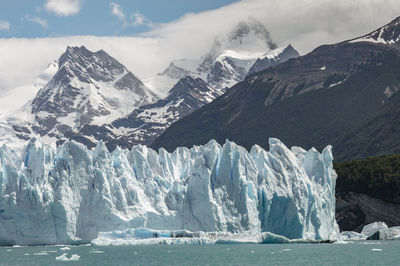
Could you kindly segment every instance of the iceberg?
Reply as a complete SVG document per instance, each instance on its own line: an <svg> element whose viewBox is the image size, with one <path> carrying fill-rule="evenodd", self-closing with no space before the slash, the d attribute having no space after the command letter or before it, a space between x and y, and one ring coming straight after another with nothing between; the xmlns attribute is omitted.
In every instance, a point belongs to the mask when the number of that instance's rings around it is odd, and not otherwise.
<svg viewBox="0 0 400 266"><path fill-rule="evenodd" d="M363 234L351 231L344 231L340 233L340 238L342 241L359 240L366 240L367 238L367 236Z"/></svg>
<svg viewBox="0 0 400 266"><path fill-rule="evenodd" d="M161 148L158 152L142 145L135 146L130 150L116 149L110 153L101 141L93 150L89 150L83 145L70 140L61 145L44 145L39 136L29 141L22 153L18 154L4 145L0 149L0 245L36 245L89 243L106 232L133 230L135 237L145 239L154 234L154 230L161 234L168 234L172 231L187 235L191 232L214 232L232 234L248 234L261 235L267 232L289 239L323 240L337 238L339 231L335 218L335 194L336 174L333 169L331 145L327 147L320 153L314 149L307 151L297 147L290 150L278 139L269 139L269 152L256 145L249 151L227 140L223 146L212 140L205 145L189 148L177 148L172 154Z"/></svg>
<svg viewBox="0 0 400 266"><path fill-rule="evenodd" d="M375 222L365 225L360 233L349 231L345 231L341 232L337 239L340 239L341 241L358 240L400 240L400 226L389 227L383 222Z"/></svg>
<svg viewBox="0 0 400 266"><path fill-rule="evenodd" d="M374 222L369 224L368 224L364 226L361 232L361 234L366 236L367 238L371 236L377 232L383 229L388 229L388 226L383 222Z"/></svg>
<svg viewBox="0 0 400 266"><path fill-rule="evenodd" d="M394 226L396 227L385 228L381 229L373 234L366 239L369 240L400 240L400 226Z"/></svg>

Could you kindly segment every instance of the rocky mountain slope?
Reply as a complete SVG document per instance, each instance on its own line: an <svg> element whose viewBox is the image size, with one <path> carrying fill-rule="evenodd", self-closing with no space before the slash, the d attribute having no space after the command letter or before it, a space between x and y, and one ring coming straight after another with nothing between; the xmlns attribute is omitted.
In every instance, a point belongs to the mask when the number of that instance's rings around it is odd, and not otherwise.
<svg viewBox="0 0 400 266"><path fill-rule="evenodd" d="M0 118L0 138L5 142L10 141L21 147L24 141L39 133L47 143L55 142L59 144L68 139L73 139L93 148L99 140L103 140L110 149L114 149L117 145L128 148L136 144L151 144L168 126L224 93L227 87L245 78L249 69L261 54L263 61L257 60L257 69L269 67L299 54L290 46L285 49L277 49L264 26L256 21L251 20L247 22L242 22L227 35L216 40L211 51L198 62L195 70L190 70L194 65L190 61L178 60L180 68L175 61L159 76L173 82L167 93L161 93L161 99L120 63L104 51L92 52L83 47L69 47L56 64L55 74L30 102L14 114ZM188 70L181 68L183 63ZM265 60L269 60L266 65Z"/></svg>
<svg viewBox="0 0 400 266"><path fill-rule="evenodd" d="M287 61L290 59L295 58L300 56L300 54L291 46L293 45L290 45L283 49L277 49L271 52L265 54L261 57L257 59L253 65L249 70L247 75L249 75L266 69Z"/></svg>
<svg viewBox="0 0 400 266"><path fill-rule="evenodd" d="M266 147L266 136L278 136L291 145L297 144L308 148L314 146L318 148L330 143L340 147L339 139L362 122L371 119L386 107L399 108L393 104L387 104L395 100L400 83L400 54L398 32L400 17L387 25L363 37L332 45L321 46L310 53L249 76L242 82L237 84L221 97L174 124L152 144L154 148L164 147L171 150L178 146L190 146L204 143L213 138L222 143L227 138L249 148L255 143ZM355 154L343 148L334 149L335 158L342 160L351 158ZM353 151L362 150L357 156L362 157L374 155L377 151L366 151L360 146L352 146ZM357 131L351 136L356 139L351 143L356 144L361 132ZM377 36L391 36L378 41L372 38ZM391 135L392 143L396 143L397 135ZM384 125L391 125L391 121L384 120Z"/></svg>
<svg viewBox="0 0 400 266"><path fill-rule="evenodd" d="M16 137L15 141L29 139L38 133L50 141L59 142L66 140L65 135L69 132L76 132L86 125L100 125L111 122L127 115L133 110L141 105L148 104L157 100L157 96L119 62L102 50L93 53L82 46L80 47L68 47L66 51L58 60L58 70L52 78L38 93L35 98L14 113L2 117L0 126L3 132L0 136L4 139L14 132Z"/></svg>
<svg viewBox="0 0 400 266"><path fill-rule="evenodd" d="M111 151L117 146L126 148L130 148L134 145L139 144L143 144L150 145L168 126L199 108L215 99L219 94L200 78L194 79L188 76L179 80L177 84L171 89L167 97L151 104L141 106L125 117L115 120L111 123L99 126L97 125L86 125L77 132L68 133L67 137L83 143L89 147L95 147L98 140L102 140Z"/></svg>
<svg viewBox="0 0 400 266"><path fill-rule="evenodd" d="M360 231L364 225L377 221L382 221L391 227L400 224L400 158L398 153L393 155L389 155L358 160L349 161L341 163L334 163L334 167L338 176L336 184L336 195L337 201L336 210L336 218L341 229L348 231Z"/></svg>

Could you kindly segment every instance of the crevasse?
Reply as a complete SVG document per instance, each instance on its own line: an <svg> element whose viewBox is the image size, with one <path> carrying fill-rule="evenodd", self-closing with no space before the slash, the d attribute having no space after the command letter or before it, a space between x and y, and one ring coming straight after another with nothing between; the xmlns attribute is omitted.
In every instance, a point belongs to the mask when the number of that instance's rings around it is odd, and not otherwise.
<svg viewBox="0 0 400 266"><path fill-rule="evenodd" d="M250 233L270 232L291 238L329 239L338 234L338 227L335 220L335 189L336 175L333 169L331 146L326 147L321 154L314 149L307 151L297 147L289 149L277 139L269 139L270 150L266 151L256 144L249 152L229 140L222 146L213 140L203 146L195 146L191 149L177 148L172 154L161 148L158 152L141 145L135 146L129 151L116 148L111 154L101 141L94 150L89 150L84 146L72 141L58 147L44 145L40 138L32 138L20 155L3 145L0 149L0 244L32 245L86 243L97 237L97 233L130 228L147 228L157 230L183 230L211 232Z"/></svg>

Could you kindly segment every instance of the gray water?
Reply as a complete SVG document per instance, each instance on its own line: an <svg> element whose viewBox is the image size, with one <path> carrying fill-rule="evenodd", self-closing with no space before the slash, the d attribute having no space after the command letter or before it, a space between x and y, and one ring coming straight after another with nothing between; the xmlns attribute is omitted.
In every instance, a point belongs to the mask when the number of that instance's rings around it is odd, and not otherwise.
<svg viewBox="0 0 400 266"><path fill-rule="evenodd" d="M7 265L135 265L400 265L400 241L358 241L347 244L282 244L260 245L253 244L239 245L181 245L159 246L108 246L104 247L88 246L68 246L70 250L61 250L62 246L28 247L0 247L0 265ZM80 256L79 261L60 261L55 259L66 252L69 259L73 253Z"/></svg>

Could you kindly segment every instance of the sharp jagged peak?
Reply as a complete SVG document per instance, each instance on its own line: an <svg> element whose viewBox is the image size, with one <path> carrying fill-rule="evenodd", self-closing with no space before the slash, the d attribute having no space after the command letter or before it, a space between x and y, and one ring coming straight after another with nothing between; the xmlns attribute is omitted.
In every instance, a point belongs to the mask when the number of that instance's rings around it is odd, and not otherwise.
<svg viewBox="0 0 400 266"><path fill-rule="evenodd" d="M289 44L284 50L284 51L295 50L293 46L291 45L293 44Z"/></svg>
<svg viewBox="0 0 400 266"><path fill-rule="evenodd" d="M269 32L263 24L257 20L252 18L247 19L249 20L239 22L235 28L229 33L229 41L232 42L236 40L237 40L241 43L245 41L253 34L259 39L266 42L264 43L271 49L275 49L278 47L277 46L272 40Z"/></svg>
<svg viewBox="0 0 400 266"><path fill-rule="evenodd" d="M63 73L70 73L76 76L83 76L87 75L99 81L110 81L114 79L119 75L125 74L129 72L124 66L111 56L103 50L99 50L95 52L91 51L82 45L83 46L68 46L66 50L60 57L58 61L59 71L64 69Z"/></svg>
<svg viewBox="0 0 400 266"><path fill-rule="evenodd" d="M244 51L251 52L263 52L276 49L277 45L273 41L271 37L269 32L263 24L257 20L252 18L248 18L247 20L240 21L237 25L226 34L219 37L215 39L212 49L211 49L214 54L216 54L224 50Z"/></svg>

